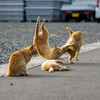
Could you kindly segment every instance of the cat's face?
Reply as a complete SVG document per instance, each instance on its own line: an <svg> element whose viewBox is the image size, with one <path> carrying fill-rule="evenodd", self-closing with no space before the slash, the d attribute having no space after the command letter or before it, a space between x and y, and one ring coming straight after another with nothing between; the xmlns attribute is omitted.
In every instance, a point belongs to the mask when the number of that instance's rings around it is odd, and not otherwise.
<svg viewBox="0 0 100 100"><path fill-rule="evenodd" d="M80 40L82 35L81 33L83 32L78 31L76 32L74 32L72 36L76 41Z"/></svg>
<svg viewBox="0 0 100 100"><path fill-rule="evenodd" d="M38 54L36 49L35 46L36 45L31 45L29 48L30 53L33 55L37 55Z"/></svg>

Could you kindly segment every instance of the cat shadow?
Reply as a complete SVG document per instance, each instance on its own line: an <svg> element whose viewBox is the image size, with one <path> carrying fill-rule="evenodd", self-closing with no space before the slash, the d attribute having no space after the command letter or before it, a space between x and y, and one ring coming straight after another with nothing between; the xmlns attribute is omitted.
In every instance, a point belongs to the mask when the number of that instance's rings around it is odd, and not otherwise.
<svg viewBox="0 0 100 100"><path fill-rule="evenodd" d="M94 64L95 67L99 65L100 65L100 63L74 63L72 64L64 63L63 66L70 66L68 67L73 66L86 66L91 67L91 64L93 66Z"/></svg>
<svg viewBox="0 0 100 100"><path fill-rule="evenodd" d="M52 76L51 73L48 73L48 75L46 74L38 75L34 75L30 74L26 76L21 76L23 77L27 78L25 77L30 78L57 78L68 77L70 76L64 75L60 76L62 75L57 75L60 73L57 73L61 71L57 71L53 72L55 73L54 75L52 71ZM67 72L67 71L66 70L66 72ZM56 74L56 75L55 76L55 74Z"/></svg>

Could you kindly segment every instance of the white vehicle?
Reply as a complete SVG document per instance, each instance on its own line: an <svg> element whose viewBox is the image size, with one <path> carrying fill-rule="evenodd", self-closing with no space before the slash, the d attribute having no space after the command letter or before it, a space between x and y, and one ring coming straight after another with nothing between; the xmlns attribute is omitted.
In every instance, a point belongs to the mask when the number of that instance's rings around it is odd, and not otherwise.
<svg viewBox="0 0 100 100"><path fill-rule="evenodd" d="M100 22L100 0L97 0L97 4L96 11L95 15L97 22Z"/></svg>
<svg viewBox="0 0 100 100"><path fill-rule="evenodd" d="M65 21L69 21L69 19L76 19L76 21L84 20L93 21L95 18L95 12L96 4L96 0L72 0L72 4L68 5L62 5L61 10L63 13L64 18L65 16Z"/></svg>

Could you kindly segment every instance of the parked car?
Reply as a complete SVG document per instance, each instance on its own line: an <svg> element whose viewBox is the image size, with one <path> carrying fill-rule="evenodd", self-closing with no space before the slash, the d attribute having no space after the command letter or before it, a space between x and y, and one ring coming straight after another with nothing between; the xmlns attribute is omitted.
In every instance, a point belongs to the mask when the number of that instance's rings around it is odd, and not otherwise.
<svg viewBox="0 0 100 100"><path fill-rule="evenodd" d="M63 13L64 16L65 14L65 21L69 21L69 19L75 19L77 21L84 20L93 21L95 18L95 12L96 4L96 0L72 0L72 4L68 5L62 5L61 10Z"/></svg>
<svg viewBox="0 0 100 100"><path fill-rule="evenodd" d="M100 0L97 0L96 12L95 15L97 22L100 22Z"/></svg>

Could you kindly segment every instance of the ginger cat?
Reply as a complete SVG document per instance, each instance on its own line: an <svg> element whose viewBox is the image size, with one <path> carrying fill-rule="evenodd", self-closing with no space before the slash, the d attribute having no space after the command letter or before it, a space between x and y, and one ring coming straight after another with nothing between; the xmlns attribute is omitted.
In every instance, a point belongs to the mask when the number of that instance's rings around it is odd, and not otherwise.
<svg viewBox="0 0 100 100"><path fill-rule="evenodd" d="M29 46L19 51L14 52L11 56L9 60L8 73L4 76L15 76L28 75L26 72L26 66L29 61L30 61L32 56L38 54L36 49L34 47L36 46L33 45L31 46Z"/></svg>
<svg viewBox="0 0 100 100"><path fill-rule="evenodd" d="M54 71L69 71L69 67L68 66L64 67L63 67L60 65L64 63L63 62L59 60L49 60L45 61L41 66L41 69L45 71L49 71L50 73Z"/></svg>
<svg viewBox="0 0 100 100"><path fill-rule="evenodd" d="M73 56L74 58L74 55L77 62L78 60L77 56L78 58L78 54L82 45L82 32L80 31L73 32L70 28L66 27L67 31L68 30L70 34L70 36L67 42L65 42L67 43L63 45L65 45L69 44L74 43L73 45L68 48L69 49L65 51L69 54L69 59L68 57L69 63L73 63L72 60Z"/></svg>
<svg viewBox="0 0 100 100"><path fill-rule="evenodd" d="M49 32L48 31L45 27L44 24L45 26L45 19L43 19L43 21L41 25L41 31L39 34L39 27L40 19L38 15L36 26L35 35L33 40L33 44L35 44L35 46L39 55L44 58L49 60L54 59L61 59L59 58L66 50L67 52L68 47L72 45L73 45L73 43L65 45L61 47L57 47L56 43L54 47L55 48L51 48L48 43Z"/></svg>

